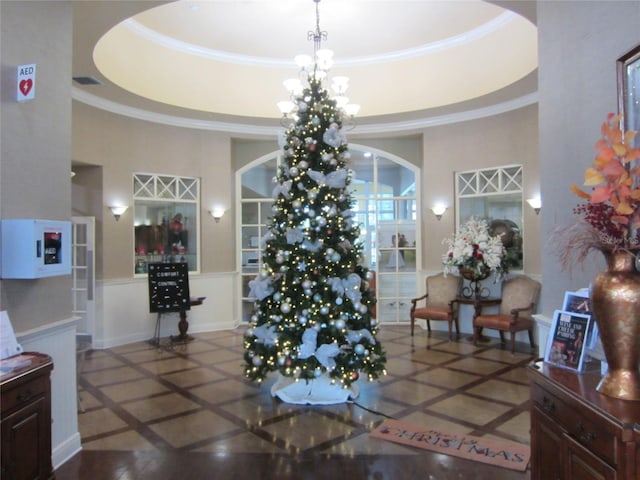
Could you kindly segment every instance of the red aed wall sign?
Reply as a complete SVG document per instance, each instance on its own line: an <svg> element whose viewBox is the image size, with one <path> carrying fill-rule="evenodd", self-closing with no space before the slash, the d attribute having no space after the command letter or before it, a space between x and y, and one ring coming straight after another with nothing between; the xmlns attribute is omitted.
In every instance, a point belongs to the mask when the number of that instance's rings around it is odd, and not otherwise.
<svg viewBox="0 0 640 480"><path fill-rule="evenodd" d="M18 66L17 75L17 101L20 102L26 101L35 98L36 64L26 65Z"/></svg>

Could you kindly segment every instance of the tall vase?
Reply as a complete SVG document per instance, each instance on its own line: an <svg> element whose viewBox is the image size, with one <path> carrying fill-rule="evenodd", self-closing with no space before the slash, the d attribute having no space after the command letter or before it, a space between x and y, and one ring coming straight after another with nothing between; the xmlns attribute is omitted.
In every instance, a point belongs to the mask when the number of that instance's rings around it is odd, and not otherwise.
<svg viewBox="0 0 640 480"><path fill-rule="evenodd" d="M599 383L597 390L605 395L626 400L640 400L640 276L635 267L635 253L624 250L613 252L604 252L608 268L595 277L592 289L592 301L594 314L608 367L608 371Z"/></svg>

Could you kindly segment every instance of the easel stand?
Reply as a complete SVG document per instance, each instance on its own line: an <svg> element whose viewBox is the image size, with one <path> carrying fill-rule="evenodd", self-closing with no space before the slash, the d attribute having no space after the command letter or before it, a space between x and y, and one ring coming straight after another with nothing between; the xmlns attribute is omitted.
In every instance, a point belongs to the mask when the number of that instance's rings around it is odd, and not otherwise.
<svg viewBox="0 0 640 480"><path fill-rule="evenodd" d="M186 310L190 309L191 300L189 294L188 267L187 263L148 263L148 279L150 311L157 314L154 336L149 342L157 348L161 347L160 335L162 315L166 313L180 313L179 329L181 334L177 337L170 336L168 345L171 349L177 341L185 344L190 338L185 334L188 327L186 319Z"/></svg>
<svg viewBox="0 0 640 480"><path fill-rule="evenodd" d="M187 310L181 310L178 312L179 318L178 327L179 335L175 336L171 335L168 339L167 346L172 348L177 344L185 345L189 342L193 340L193 337L187 334L189 324L187 320ZM155 326L154 337L148 341L149 343L157 348L161 348L161 339L160 339L162 312L158 312ZM190 307L193 306L202 305L206 297L190 297ZM177 313L175 312L164 312L167 313Z"/></svg>
<svg viewBox="0 0 640 480"><path fill-rule="evenodd" d="M157 316L154 334L153 338L149 340L149 343L159 349L163 346L173 349L177 344L186 345L190 341L194 339L186 334L186 330L184 336L181 331L181 334L176 336L172 335L168 336L166 343L162 345L160 334L161 330L161 322L163 313L158 312ZM181 320L186 316L186 312L183 311L179 312ZM172 313L177 313L175 312L169 312Z"/></svg>

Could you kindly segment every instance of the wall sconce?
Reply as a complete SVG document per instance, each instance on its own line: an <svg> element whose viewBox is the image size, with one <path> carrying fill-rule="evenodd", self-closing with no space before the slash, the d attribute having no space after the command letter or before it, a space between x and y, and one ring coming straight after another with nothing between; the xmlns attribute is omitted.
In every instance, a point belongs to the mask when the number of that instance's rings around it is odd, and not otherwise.
<svg viewBox="0 0 640 480"><path fill-rule="evenodd" d="M224 215L225 211L222 207L217 207L209 211L210 215L214 218L215 222L218 223L223 215Z"/></svg>
<svg viewBox="0 0 640 480"><path fill-rule="evenodd" d="M437 204L431 208L432 211L436 217L439 222L447 209L446 205L441 204Z"/></svg>
<svg viewBox="0 0 640 480"><path fill-rule="evenodd" d="M533 198L527 199L527 203L533 208L537 216L540 212L541 208L541 199L538 197Z"/></svg>
<svg viewBox="0 0 640 480"><path fill-rule="evenodd" d="M128 208L127 206L110 206L109 208L114 217L116 221L118 221L120 217Z"/></svg>

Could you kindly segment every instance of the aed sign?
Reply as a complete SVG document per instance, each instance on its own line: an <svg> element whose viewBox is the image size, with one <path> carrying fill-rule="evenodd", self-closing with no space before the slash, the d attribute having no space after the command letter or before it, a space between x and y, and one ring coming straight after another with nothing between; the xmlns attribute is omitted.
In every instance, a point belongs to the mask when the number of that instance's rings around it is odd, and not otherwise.
<svg viewBox="0 0 640 480"><path fill-rule="evenodd" d="M32 64L28 65L23 65L18 67L17 74L17 102L23 102L35 98L36 64Z"/></svg>

